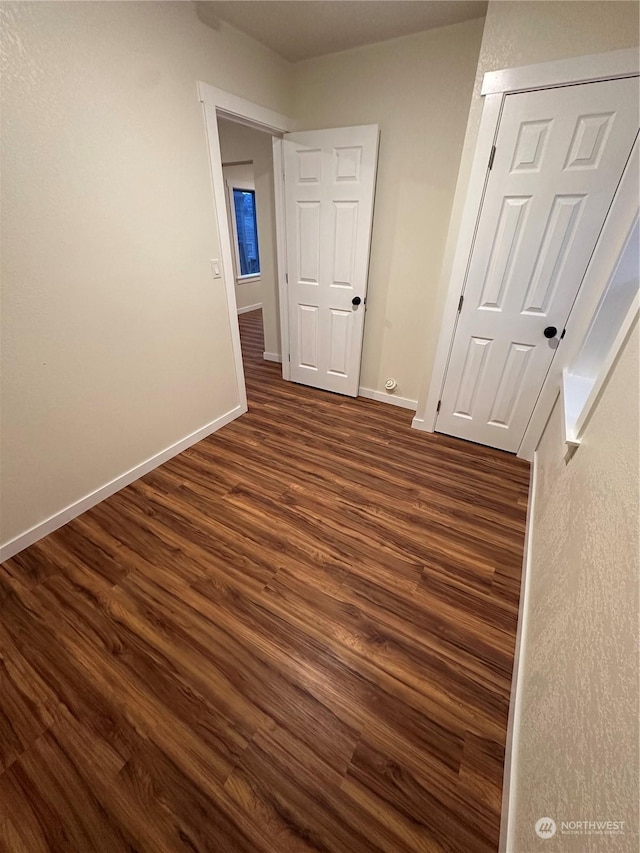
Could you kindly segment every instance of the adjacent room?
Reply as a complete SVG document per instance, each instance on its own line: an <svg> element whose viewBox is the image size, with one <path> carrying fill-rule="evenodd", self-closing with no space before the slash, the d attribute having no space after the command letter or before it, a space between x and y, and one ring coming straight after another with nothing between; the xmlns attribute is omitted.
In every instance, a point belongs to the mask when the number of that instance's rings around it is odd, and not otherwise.
<svg viewBox="0 0 640 853"><path fill-rule="evenodd" d="M640 839L638 622L640 617L639 84L640 5L630 0L273 0L118 2L2 0L1 23L0 850L9 853L159 851L328 851L332 853L531 853L535 850L636 853Z"/></svg>

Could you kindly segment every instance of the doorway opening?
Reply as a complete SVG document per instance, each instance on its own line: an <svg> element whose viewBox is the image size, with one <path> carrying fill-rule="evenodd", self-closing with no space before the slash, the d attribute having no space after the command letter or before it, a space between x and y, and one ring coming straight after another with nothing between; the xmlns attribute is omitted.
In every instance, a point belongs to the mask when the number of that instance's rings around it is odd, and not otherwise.
<svg viewBox="0 0 640 853"><path fill-rule="evenodd" d="M232 272L241 343L242 358L246 387L250 388L246 373L255 367L255 359L281 363L281 340L279 324L279 311L274 169L273 164L273 134L267 130L255 128L218 115L217 122L225 196L226 220L231 246Z"/></svg>
<svg viewBox="0 0 640 853"><path fill-rule="evenodd" d="M264 248L273 249L276 287L261 287L265 343L264 360L282 361L282 378L346 396L358 397L379 140L379 126L371 125L293 132L293 120L200 82L197 89L203 106L209 149L215 207L219 228L221 263L212 258L214 277L224 276L240 405L246 411L246 389L237 316L236 286L243 285L233 274L233 245L228 217L219 121L257 131L260 138L271 137L271 172L272 204L265 219L274 225L269 239L260 238L261 203L259 197L257 160L250 156L241 158L252 161L255 174L258 239L262 241L260 268L264 280ZM239 156L237 150L230 158L235 163Z"/></svg>
<svg viewBox="0 0 640 853"><path fill-rule="evenodd" d="M219 119L229 122L231 132L243 127L259 132L259 136L271 149L269 164L273 168L276 147L273 139L294 128L292 119L200 81L197 85L198 98L202 105L211 174L214 205L218 229L220 259L211 259L215 277L222 277L226 294L236 382L238 390L239 408L244 412L248 410L245 377L238 319L234 269L232 233L229 226L219 126ZM263 350L268 360L270 354L279 357L280 347L280 333L277 314L282 307L277 292L274 296L272 311L275 315L276 343L273 351ZM275 268L276 290L282 288L284 266L281 260L280 238L276 235L277 245ZM230 160L251 160L256 172L256 158L249 156L240 157L236 152ZM264 247L269 245L269 240L263 240L261 254L261 276L264 269ZM259 230L260 226L260 205L258 201L256 206ZM272 179L274 197L278 186ZM277 217L279 200L274 198Z"/></svg>

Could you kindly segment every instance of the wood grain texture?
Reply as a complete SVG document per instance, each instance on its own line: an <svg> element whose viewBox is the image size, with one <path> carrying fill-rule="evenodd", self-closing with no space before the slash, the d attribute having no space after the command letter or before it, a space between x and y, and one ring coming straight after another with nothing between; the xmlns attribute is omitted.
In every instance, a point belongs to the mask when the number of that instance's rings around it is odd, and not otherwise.
<svg viewBox="0 0 640 853"><path fill-rule="evenodd" d="M510 455L445 437L410 430L410 413L372 401L343 398L281 381L279 365L264 362L260 311L240 316L250 412L0 566L0 850L13 852L160 851L287 851L471 853L497 850L502 773L528 486L528 466Z"/></svg>

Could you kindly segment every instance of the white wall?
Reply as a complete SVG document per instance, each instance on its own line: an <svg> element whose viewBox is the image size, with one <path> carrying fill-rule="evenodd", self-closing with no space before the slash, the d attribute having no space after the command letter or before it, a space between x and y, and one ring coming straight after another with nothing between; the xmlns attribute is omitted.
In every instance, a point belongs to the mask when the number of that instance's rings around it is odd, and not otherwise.
<svg viewBox="0 0 640 853"><path fill-rule="evenodd" d="M212 280L210 258L220 257L202 112L195 92L199 79L283 113L291 113L288 64L257 43L224 25L216 32L199 22L192 3L22 2L1 4L3 51L2 120L2 465L1 542L8 541L177 441L212 422L238 404L223 283Z"/></svg>
<svg viewBox="0 0 640 853"><path fill-rule="evenodd" d="M440 279L431 307L434 323L439 326L446 296L456 243L480 121L483 100L480 91L484 74L489 71L638 46L639 40L639 5L634 2L610 2L606 0L569 0L565 2L550 0L490 0L481 45L455 193L450 220L451 236L442 260ZM428 339L421 377L418 416L423 412L431 375L437 337L433 336Z"/></svg>
<svg viewBox="0 0 640 853"><path fill-rule="evenodd" d="M398 380L397 395L415 400L429 349L439 330L439 319L433 308L484 22L480 19L313 60L295 65L295 117L303 129L377 123L381 127L380 149L361 378L360 385L381 391L388 376Z"/></svg>
<svg viewBox="0 0 640 853"><path fill-rule="evenodd" d="M275 211L272 146L272 138L270 134L236 123L220 119L218 123L221 150L223 162L252 161L255 182L261 271L260 299L262 303L265 344L265 352L281 355L280 339L276 255ZM251 286L241 283L237 287L238 307L256 303L249 301L254 297L243 289Z"/></svg>
<svg viewBox="0 0 640 853"><path fill-rule="evenodd" d="M535 494L527 615L519 678L521 710L514 764L514 843L510 853L528 853L541 844L552 853L556 851L637 853L638 847L638 695L638 592L640 585L639 520L639 371L638 328L636 324L585 430L582 443L571 460L565 463L560 402L551 415L537 452L537 486ZM559 835L562 821L597 820L625 821L624 835L614 837ZM537 818L551 816L559 826L556 838L539 842L533 828Z"/></svg>

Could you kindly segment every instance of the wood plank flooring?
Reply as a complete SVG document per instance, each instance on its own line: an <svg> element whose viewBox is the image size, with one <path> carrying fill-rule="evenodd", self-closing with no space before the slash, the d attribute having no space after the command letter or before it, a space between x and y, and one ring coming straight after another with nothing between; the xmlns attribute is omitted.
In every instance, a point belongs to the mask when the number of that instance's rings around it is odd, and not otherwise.
<svg viewBox="0 0 640 853"><path fill-rule="evenodd" d="M264 362L260 311L241 316L250 412L0 567L0 849L10 853L160 851L291 851L468 853L497 850L503 760L528 486L528 465L501 452L410 430L411 412L371 401L346 399L281 381L279 365Z"/></svg>

